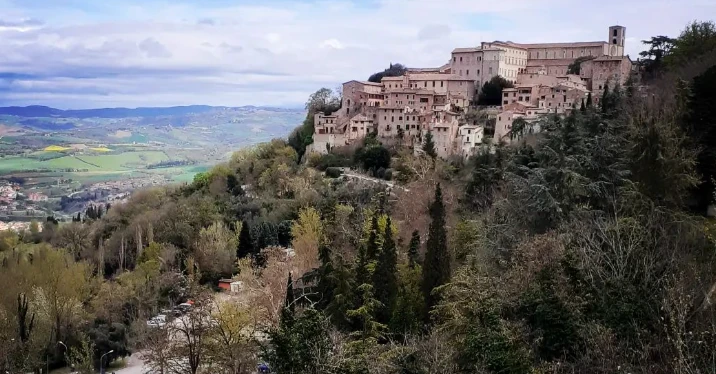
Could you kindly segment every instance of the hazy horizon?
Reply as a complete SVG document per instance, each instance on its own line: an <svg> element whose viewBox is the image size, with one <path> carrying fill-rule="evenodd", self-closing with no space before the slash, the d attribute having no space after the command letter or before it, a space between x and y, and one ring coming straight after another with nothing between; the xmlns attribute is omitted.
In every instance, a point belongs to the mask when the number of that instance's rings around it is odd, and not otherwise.
<svg viewBox="0 0 716 374"><path fill-rule="evenodd" d="M434 0L361 0L289 1L285 0L245 1L212 0L202 1L130 0L110 2L91 2L76 0L0 0L0 93L0 106L43 105L58 108L164 107L185 105L301 107L309 94L322 87L334 88L341 83L353 79L362 79L396 61L411 67L434 67L446 63L453 48L474 46L483 41L550 42L606 40L609 26L619 24L626 27L626 51L634 60L643 48L640 41L656 35L677 36L688 22L716 13L716 2L703 0L684 0L676 7L672 1L630 0L581 1L549 0L538 2L519 0L496 2L481 0L456 0L448 7Z"/></svg>

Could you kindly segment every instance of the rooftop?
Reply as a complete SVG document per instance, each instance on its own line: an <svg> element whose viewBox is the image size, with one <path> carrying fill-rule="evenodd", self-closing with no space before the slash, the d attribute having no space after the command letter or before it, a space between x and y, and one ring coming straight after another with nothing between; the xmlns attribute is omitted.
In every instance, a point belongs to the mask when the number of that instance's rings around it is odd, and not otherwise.
<svg viewBox="0 0 716 374"><path fill-rule="evenodd" d="M628 56L601 56L593 60L596 61L621 61L625 59L631 60L630 59Z"/></svg>
<svg viewBox="0 0 716 374"><path fill-rule="evenodd" d="M462 81L474 81L472 79L454 74L442 73L426 73L422 74L410 74L409 77L412 80L433 80L437 81L441 80Z"/></svg>
<svg viewBox="0 0 716 374"><path fill-rule="evenodd" d="M353 82L355 82L366 85L377 86L383 86L379 83L378 83L366 81L350 80L351 81L344 82L343 85Z"/></svg>
<svg viewBox="0 0 716 374"><path fill-rule="evenodd" d="M560 48L591 47L601 47L608 43L605 41L594 41L590 42L572 42L550 43L509 43L515 46L528 49L553 48Z"/></svg>

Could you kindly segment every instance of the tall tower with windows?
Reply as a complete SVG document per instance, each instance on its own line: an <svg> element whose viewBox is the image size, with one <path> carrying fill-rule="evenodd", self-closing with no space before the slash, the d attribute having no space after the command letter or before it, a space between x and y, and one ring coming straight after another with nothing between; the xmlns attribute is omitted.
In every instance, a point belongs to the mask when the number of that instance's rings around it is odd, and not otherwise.
<svg viewBox="0 0 716 374"><path fill-rule="evenodd" d="M609 27L609 38L607 39L609 44L609 56L624 56L625 38L625 27L616 25Z"/></svg>

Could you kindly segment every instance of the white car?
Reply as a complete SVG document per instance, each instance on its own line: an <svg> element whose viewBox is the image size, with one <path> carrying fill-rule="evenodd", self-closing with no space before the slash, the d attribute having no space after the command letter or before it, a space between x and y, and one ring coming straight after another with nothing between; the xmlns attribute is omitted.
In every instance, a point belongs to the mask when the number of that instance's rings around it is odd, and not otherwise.
<svg viewBox="0 0 716 374"><path fill-rule="evenodd" d="M166 322L160 319L157 319L156 317L147 321L147 326L150 327L162 327L166 325Z"/></svg>

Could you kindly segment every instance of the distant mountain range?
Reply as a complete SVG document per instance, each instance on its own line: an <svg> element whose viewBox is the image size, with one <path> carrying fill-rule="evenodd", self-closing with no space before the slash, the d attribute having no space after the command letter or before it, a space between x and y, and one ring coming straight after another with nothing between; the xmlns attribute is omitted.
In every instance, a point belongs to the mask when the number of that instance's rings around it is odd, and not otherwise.
<svg viewBox="0 0 716 374"><path fill-rule="evenodd" d="M265 110L279 112L294 112L301 109L293 108L258 107L254 106L230 107L223 107L200 105L192 105L190 106L158 107L122 108L107 108L75 110L64 110L43 106L31 106L19 107L15 106L7 107L0 107L0 115L9 115L13 116L35 118L39 117L70 118L86 119L87 118L120 118L143 117L180 116L186 115L206 113L220 111L244 111Z"/></svg>

